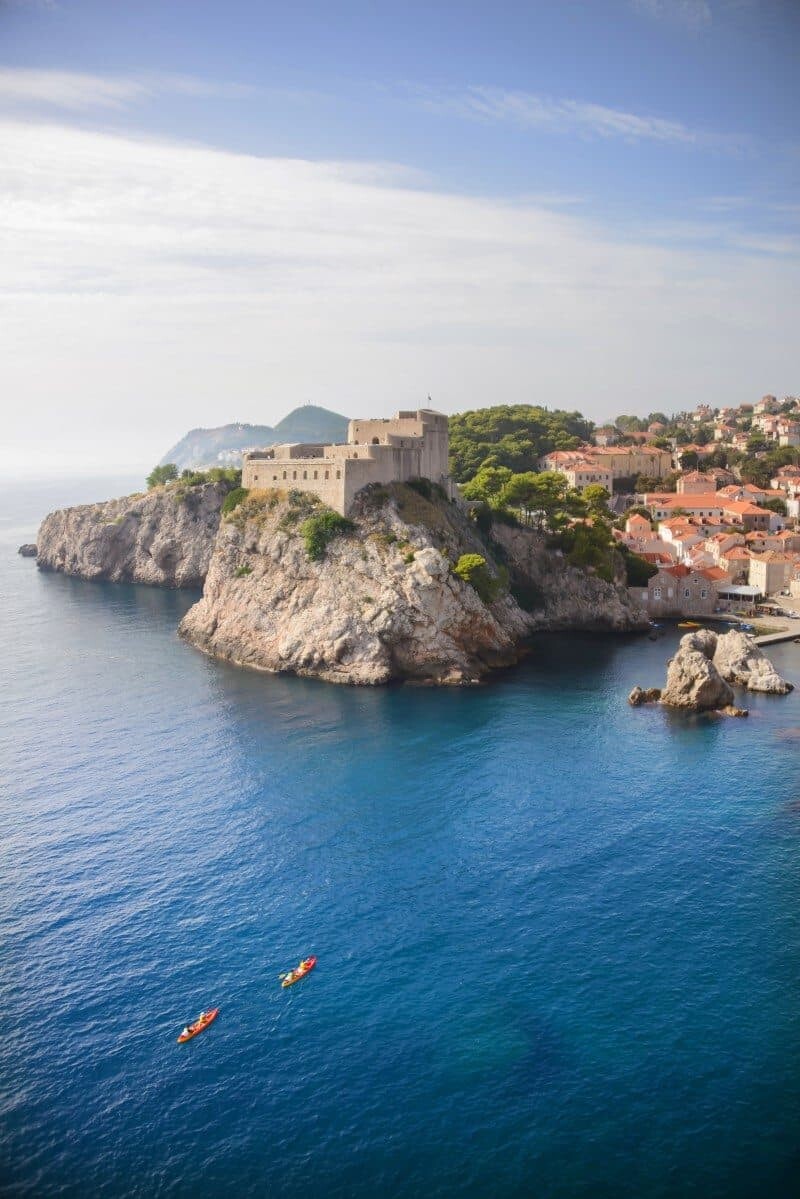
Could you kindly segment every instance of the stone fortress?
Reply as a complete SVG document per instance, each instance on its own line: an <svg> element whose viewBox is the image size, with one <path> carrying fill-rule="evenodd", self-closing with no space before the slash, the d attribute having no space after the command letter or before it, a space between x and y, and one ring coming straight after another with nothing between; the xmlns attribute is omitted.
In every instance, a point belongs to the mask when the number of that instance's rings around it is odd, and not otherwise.
<svg viewBox="0 0 800 1199"><path fill-rule="evenodd" d="M316 494L322 501L342 515L347 514L358 491L368 484L388 484L423 477L443 486L449 496L454 492L448 473L449 436L447 416L429 409L401 411L392 419L357 419L349 422L347 443L335 445L292 443L246 452L243 459L242 486L249 489L293 489Z"/></svg>

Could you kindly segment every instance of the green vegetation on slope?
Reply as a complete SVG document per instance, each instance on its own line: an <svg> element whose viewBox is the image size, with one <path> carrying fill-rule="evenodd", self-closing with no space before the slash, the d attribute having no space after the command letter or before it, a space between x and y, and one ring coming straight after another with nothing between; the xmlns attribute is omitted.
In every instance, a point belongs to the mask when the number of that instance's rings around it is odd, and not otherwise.
<svg viewBox="0 0 800 1199"><path fill-rule="evenodd" d="M451 474L459 482L465 482L473 477L482 465L505 467L516 473L534 470L539 458L552 450L575 448L590 437L593 425L578 412L550 411L542 407L526 405L502 405L451 416L449 421Z"/></svg>

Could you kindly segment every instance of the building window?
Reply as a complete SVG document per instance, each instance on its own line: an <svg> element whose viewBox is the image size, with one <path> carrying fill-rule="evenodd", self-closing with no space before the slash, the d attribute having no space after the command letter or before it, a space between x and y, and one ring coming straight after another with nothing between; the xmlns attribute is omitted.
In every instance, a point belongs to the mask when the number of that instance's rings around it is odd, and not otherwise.
<svg viewBox="0 0 800 1199"><path fill-rule="evenodd" d="M296 470L292 472L292 476L293 480L296 480L297 478L297 474Z"/></svg>
<svg viewBox="0 0 800 1199"><path fill-rule="evenodd" d="M662 591L661 587L655 587L653 590L653 595L655 599L661 599Z"/></svg>
<svg viewBox="0 0 800 1199"><path fill-rule="evenodd" d="M283 480L286 480L287 478L287 473L285 470L282 472L282 476Z"/></svg>
<svg viewBox="0 0 800 1199"><path fill-rule="evenodd" d="M689 588L685 588L684 591L684 598L688 599L691 597L691 593Z"/></svg>
<svg viewBox="0 0 800 1199"><path fill-rule="evenodd" d="M303 480L307 480L307 471L304 470L303 473Z"/></svg>
<svg viewBox="0 0 800 1199"><path fill-rule="evenodd" d="M326 469L324 473L324 477L326 481L327 480L329 479L329 470Z"/></svg>
<svg viewBox="0 0 800 1199"><path fill-rule="evenodd" d="M377 437L373 437L372 440L372 444L376 445L379 444L379 438Z"/></svg>
<svg viewBox="0 0 800 1199"><path fill-rule="evenodd" d="M700 598L704 600L705 599L707 598L707 591L703 588L700 592Z"/></svg>
<svg viewBox="0 0 800 1199"><path fill-rule="evenodd" d="M277 475L273 475L273 481L277 481L278 477Z"/></svg>
<svg viewBox="0 0 800 1199"><path fill-rule="evenodd" d="M316 480L318 479L318 472L316 469L313 473L313 477L315 481Z"/></svg>
<svg viewBox="0 0 800 1199"><path fill-rule="evenodd" d="M356 451L353 455L353 456L356 460L358 458L358 454Z"/></svg>
<svg viewBox="0 0 800 1199"><path fill-rule="evenodd" d="M254 482L258 482L258 475L254 475Z"/></svg>
<svg viewBox="0 0 800 1199"><path fill-rule="evenodd" d="M337 468L336 474L336 478L337 480L340 479L341 475L340 469L339 471Z"/></svg>

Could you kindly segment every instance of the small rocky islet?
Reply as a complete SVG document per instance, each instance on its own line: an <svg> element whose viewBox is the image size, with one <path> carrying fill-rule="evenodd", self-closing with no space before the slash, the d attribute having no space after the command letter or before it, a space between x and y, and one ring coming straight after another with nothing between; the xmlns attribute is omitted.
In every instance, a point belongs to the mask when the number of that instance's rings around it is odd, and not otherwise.
<svg viewBox="0 0 800 1199"><path fill-rule="evenodd" d="M57 511L44 519L37 538L37 567L86 579L203 588L202 598L185 614L178 631L185 640L211 656L257 670L302 675L340 683L375 684L402 681L437 684L470 684L523 658L531 634L556 629L622 633L647 628L647 616L626 591L623 561L612 583L586 569L572 566L534 530L500 523L482 532L464 511L425 480L364 488L344 520L307 493L254 490L223 512L232 488L221 482L188 487L173 483L140 495ZM473 570L459 569L468 560Z"/></svg>
<svg viewBox="0 0 800 1199"><path fill-rule="evenodd" d="M698 711L718 711L735 716L747 716L747 711L734 705L734 686L753 692L784 695L793 690L793 685L781 677L751 635L738 629L719 634L710 629L701 628L682 637L675 655L669 661L664 689L634 687L628 698L632 707L657 702L668 707Z"/></svg>

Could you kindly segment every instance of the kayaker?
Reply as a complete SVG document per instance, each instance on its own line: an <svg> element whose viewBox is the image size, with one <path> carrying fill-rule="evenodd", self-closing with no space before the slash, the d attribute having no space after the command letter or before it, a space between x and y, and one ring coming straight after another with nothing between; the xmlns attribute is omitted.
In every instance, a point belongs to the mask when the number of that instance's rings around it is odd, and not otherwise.
<svg viewBox="0 0 800 1199"><path fill-rule="evenodd" d="M183 1037L188 1036L190 1031L188 1026L185 1026L180 1035Z"/></svg>

